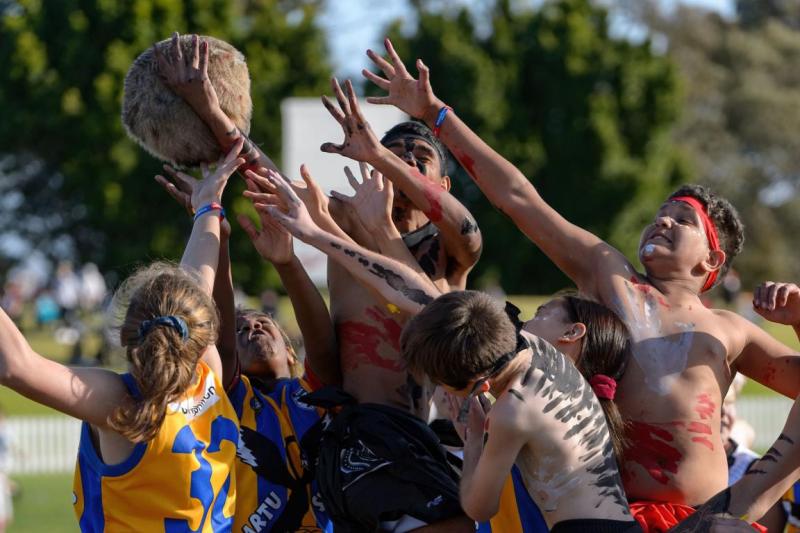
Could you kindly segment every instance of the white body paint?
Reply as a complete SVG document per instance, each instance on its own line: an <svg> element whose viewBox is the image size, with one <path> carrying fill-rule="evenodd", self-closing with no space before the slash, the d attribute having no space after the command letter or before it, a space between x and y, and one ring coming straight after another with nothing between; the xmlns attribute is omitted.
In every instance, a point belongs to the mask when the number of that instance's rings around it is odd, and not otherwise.
<svg viewBox="0 0 800 533"><path fill-rule="evenodd" d="M681 333L666 335L661 321L658 299L653 295L648 293L637 294L637 289L628 283L628 295L627 302L615 301L614 306L629 329L633 340L632 353L645 375L645 383L649 389L661 396L668 395L674 382L685 370L687 366L689 351L692 345L695 327L694 323L685 323L675 322L674 325Z"/></svg>

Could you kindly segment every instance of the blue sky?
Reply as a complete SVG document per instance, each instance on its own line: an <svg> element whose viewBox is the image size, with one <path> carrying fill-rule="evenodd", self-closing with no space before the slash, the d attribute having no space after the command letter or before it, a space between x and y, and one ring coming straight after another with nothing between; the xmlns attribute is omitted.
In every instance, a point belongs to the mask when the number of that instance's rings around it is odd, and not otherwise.
<svg viewBox="0 0 800 533"><path fill-rule="evenodd" d="M358 77L361 69L368 66L369 61L365 55L366 48L380 49L383 30L392 20L408 18L410 12L407 0L334 0L327 3L320 22L327 32L329 46L333 57L335 71L339 77ZM662 4L668 8L678 3L682 3L702 6L729 15L733 13L733 0L661 0ZM438 0L443 3L461 5L483 6L487 3L482 0ZM541 0L521 0L533 4L540 3ZM405 20L409 24L413 24L413 20Z"/></svg>

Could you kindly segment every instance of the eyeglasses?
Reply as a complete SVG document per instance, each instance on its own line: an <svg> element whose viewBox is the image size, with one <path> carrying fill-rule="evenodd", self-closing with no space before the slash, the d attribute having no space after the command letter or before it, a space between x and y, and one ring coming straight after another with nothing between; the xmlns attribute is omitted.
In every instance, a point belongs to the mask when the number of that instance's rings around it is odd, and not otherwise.
<svg viewBox="0 0 800 533"><path fill-rule="evenodd" d="M484 376L475 382L466 398L462 404L457 417L459 423L466 423L472 399L478 394L479 390L485 382L499 374L515 357L518 353L528 348L530 345L528 341L521 333L522 327L522 323L519 319L520 310L515 306L507 301L505 310L515 327L516 331L516 347L511 351L503 354L497 358Z"/></svg>

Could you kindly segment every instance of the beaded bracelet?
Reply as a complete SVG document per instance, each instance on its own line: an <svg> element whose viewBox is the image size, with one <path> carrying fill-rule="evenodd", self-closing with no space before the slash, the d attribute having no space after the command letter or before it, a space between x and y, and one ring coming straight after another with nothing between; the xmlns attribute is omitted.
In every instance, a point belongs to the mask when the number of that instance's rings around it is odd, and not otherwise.
<svg viewBox="0 0 800 533"><path fill-rule="evenodd" d="M433 132L434 136L438 138L439 136L440 129L444 121L448 111L452 111L452 107L446 105L440 109L434 124Z"/></svg>
<svg viewBox="0 0 800 533"><path fill-rule="evenodd" d="M225 211L221 204L214 202L200 207L194 215L193 220L195 221L201 216L211 211L215 210L219 210L219 215L220 219L225 219Z"/></svg>

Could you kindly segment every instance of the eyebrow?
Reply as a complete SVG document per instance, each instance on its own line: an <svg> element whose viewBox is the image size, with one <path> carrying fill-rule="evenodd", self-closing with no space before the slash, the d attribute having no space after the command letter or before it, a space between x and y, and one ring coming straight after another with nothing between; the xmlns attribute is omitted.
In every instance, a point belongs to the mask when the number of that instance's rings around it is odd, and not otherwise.
<svg viewBox="0 0 800 533"><path fill-rule="evenodd" d="M418 150L424 152L424 154L432 157L437 154L432 148L425 144L420 144L425 141L422 141L416 138L412 140L414 149L416 151ZM398 147L404 149L406 144L404 138L398 138L385 145L386 148Z"/></svg>

